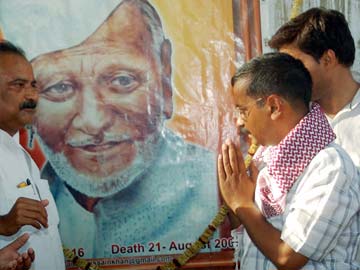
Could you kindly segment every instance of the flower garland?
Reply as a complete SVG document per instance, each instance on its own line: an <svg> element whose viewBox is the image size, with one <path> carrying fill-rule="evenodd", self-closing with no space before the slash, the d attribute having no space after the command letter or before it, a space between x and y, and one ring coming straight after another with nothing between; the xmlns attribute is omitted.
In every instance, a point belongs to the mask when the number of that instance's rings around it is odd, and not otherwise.
<svg viewBox="0 0 360 270"><path fill-rule="evenodd" d="M227 215L229 210L227 206L223 204L214 218L202 234L190 247L185 250L185 252L178 257L173 259L172 261L165 264L156 268L156 270L174 270L179 268L185 265L188 261L190 259L199 253L200 249L206 244L207 244L219 225L223 223ZM252 158L256 151L258 147L254 141L253 141L248 150L248 153L244 160L246 168L248 168L251 162Z"/></svg>
<svg viewBox="0 0 360 270"><path fill-rule="evenodd" d="M84 259L82 259L75 255L74 252L67 248L63 247L63 251L64 255L67 260L72 262L73 264L82 269L89 270L101 270L98 266L93 263L89 262Z"/></svg>

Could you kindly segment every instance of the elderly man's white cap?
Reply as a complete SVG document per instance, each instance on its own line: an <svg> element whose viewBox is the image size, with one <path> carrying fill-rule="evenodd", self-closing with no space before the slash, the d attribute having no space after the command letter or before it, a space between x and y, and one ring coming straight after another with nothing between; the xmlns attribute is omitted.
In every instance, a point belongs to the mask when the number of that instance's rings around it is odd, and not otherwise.
<svg viewBox="0 0 360 270"><path fill-rule="evenodd" d="M3 32L5 38L23 49L30 60L42 54L74 46L80 43L95 31L105 19L109 16L111 12L122 0L61 0L57 1L47 0L6 0L0 2L0 27Z"/></svg>

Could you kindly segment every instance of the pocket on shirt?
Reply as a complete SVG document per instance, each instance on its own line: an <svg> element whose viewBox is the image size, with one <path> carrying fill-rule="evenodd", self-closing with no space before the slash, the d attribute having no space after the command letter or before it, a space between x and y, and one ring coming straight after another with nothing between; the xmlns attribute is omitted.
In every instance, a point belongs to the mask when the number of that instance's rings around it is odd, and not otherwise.
<svg viewBox="0 0 360 270"><path fill-rule="evenodd" d="M14 185L13 187L8 188L8 190L6 190L5 196L6 196L10 209L7 210L10 210L13 205L14 205L18 198L22 197L27 198L38 200L38 197L34 189L34 186L30 185L23 187L19 188Z"/></svg>
<svg viewBox="0 0 360 270"><path fill-rule="evenodd" d="M49 187L48 180L44 179L41 179L37 182L40 194L42 200L46 199L49 201L49 205L46 208L48 215L48 221L49 225L53 225L57 226L59 223L59 216L55 202L55 201Z"/></svg>
<svg viewBox="0 0 360 270"><path fill-rule="evenodd" d="M32 185L30 185L20 188L16 188L16 190L15 195L13 192L14 197L18 198L19 197L23 197L27 198L36 199L36 195L38 195L35 193Z"/></svg>

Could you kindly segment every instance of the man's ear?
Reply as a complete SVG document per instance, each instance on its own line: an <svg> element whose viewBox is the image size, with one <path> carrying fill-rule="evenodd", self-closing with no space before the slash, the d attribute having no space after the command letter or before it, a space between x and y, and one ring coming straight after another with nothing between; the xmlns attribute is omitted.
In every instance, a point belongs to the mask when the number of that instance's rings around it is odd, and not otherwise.
<svg viewBox="0 0 360 270"><path fill-rule="evenodd" d="M282 115L283 111L283 101L281 97L273 94L273 95L268 96L266 100L266 105L268 108L268 112L269 110L271 120L276 120Z"/></svg>
<svg viewBox="0 0 360 270"><path fill-rule="evenodd" d="M171 75L172 71L171 62L171 45L170 40L166 39L162 42L161 49L161 54L160 56L162 68L162 73L161 77L162 81L162 85L164 102L164 113L166 117L166 118L170 119L173 111L172 90L172 84Z"/></svg>
<svg viewBox="0 0 360 270"><path fill-rule="evenodd" d="M335 53L332 49L327 49L323 54L320 59L320 62L326 67L332 67L338 64L338 60Z"/></svg>

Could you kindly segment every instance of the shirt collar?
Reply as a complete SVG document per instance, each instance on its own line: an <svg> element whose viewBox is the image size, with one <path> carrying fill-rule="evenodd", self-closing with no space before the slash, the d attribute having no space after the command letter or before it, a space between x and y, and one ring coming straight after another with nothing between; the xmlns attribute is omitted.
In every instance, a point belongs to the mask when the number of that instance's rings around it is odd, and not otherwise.
<svg viewBox="0 0 360 270"><path fill-rule="evenodd" d="M348 112L354 109L358 106L360 106L360 89L358 89L355 95L351 101L347 104L333 117L326 116L329 122L332 123L341 115L346 112Z"/></svg>
<svg viewBox="0 0 360 270"><path fill-rule="evenodd" d="M19 139L19 133L18 131L15 135L11 136L5 131L1 129L0 130L0 142L3 144L11 144L15 142L16 144L20 144Z"/></svg>
<svg viewBox="0 0 360 270"><path fill-rule="evenodd" d="M358 105L359 107L360 101L360 87L357 91L357 92L352 100L348 105L349 109L351 110L357 107Z"/></svg>

